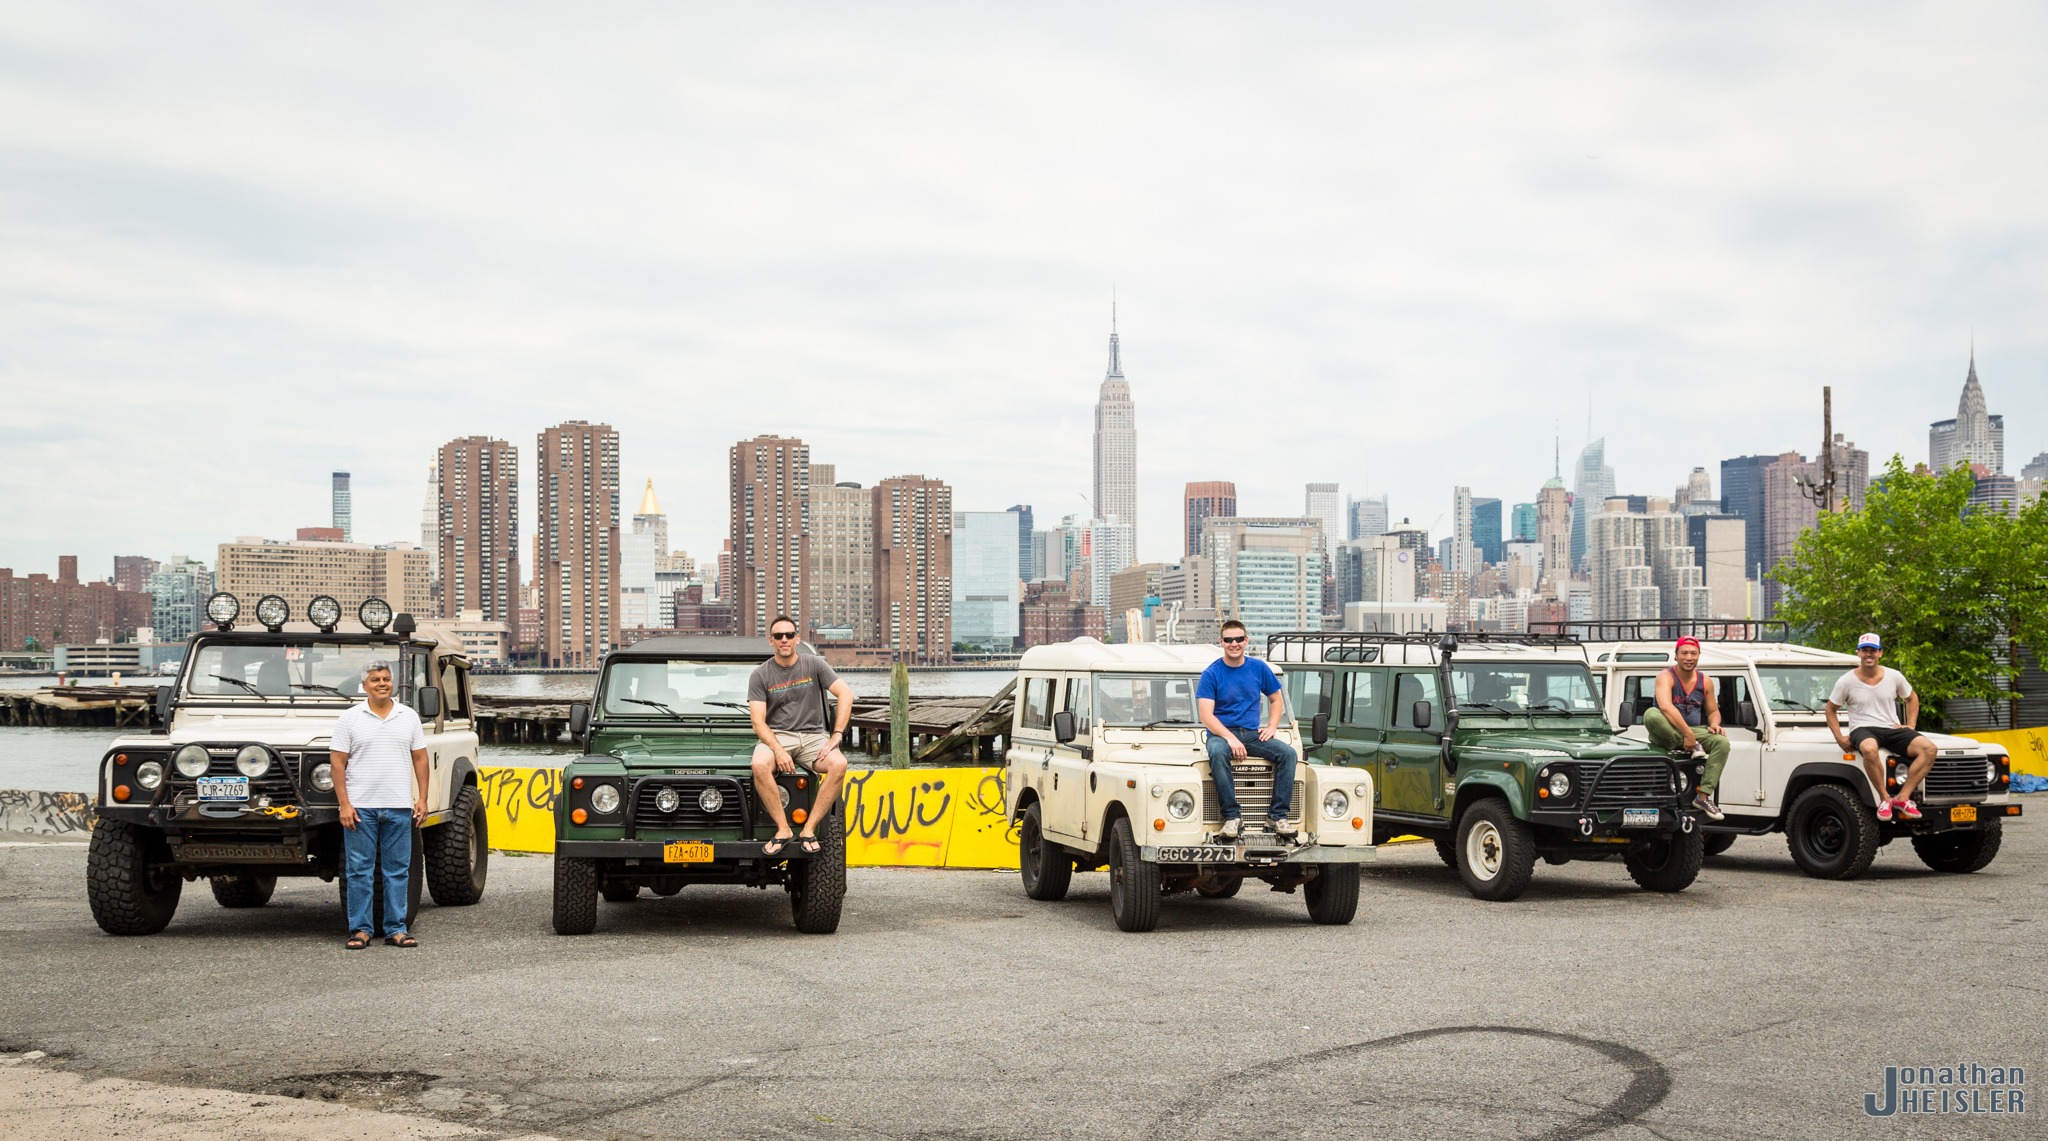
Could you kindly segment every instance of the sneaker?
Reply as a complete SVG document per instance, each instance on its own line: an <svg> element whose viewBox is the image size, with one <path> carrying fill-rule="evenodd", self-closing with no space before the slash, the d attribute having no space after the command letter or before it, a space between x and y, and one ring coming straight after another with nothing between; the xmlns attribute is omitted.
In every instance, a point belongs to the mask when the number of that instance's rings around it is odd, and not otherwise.
<svg viewBox="0 0 2048 1141"><path fill-rule="evenodd" d="M1224 822L1218 834L1220 838L1230 842L1239 839L1242 829L1242 820L1238 818L1233 818Z"/></svg>
<svg viewBox="0 0 2048 1141"><path fill-rule="evenodd" d="M1922 812L1916 805L1908 801L1893 801L1898 813L1908 820L1918 820L1922 818Z"/></svg>
<svg viewBox="0 0 2048 1141"><path fill-rule="evenodd" d="M1299 830L1296 825L1284 819L1269 820L1268 827L1269 831L1278 836L1290 839L1298 835Z"/></svg>
<svg viewBox="0 0 2048 1141"><path fill-rule="evenodd" d="M1888 800L1880 800L1876 809L1876 818L1881 822L1889 822L1893 816L1892 802Z"/></svg>
<svg viewBox="0 0 2048 1141"><path fill-rule="evenodd" d="M1700 791L1695 795L1694 806L1711 818L1718 821L1724 819L1724 814L1718 807L1712 796L1704 791Z"/></svg>

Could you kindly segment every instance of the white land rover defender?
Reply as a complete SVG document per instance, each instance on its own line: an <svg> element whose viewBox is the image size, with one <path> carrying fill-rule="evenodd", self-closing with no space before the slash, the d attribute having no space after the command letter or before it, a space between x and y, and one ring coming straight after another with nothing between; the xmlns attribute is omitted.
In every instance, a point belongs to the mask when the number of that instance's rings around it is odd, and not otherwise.
<svg viewBox="0 0 2048 1141"><path fill-rule="evenodd" d="M209 599L205 612L218 629L194 635L176 681L159 691L160 730L116 740L103 758L88 863L88 899L98 926L114 935L153 935L171 922L184 883L204 877L224 908L257 907L268 901L280 876L341 877L343 838L327 748L337 716L364 697L361 685L367 664L382 660L393 667L397 701L411 705L422 717L429 759L428 815L413 836L408 921L417 908L423 879L439 905L473 905L483 894L487 869L486 818L476 776L477 736L472 727L467 663L460 642L444 631L417 631L413 618L372 597L360 606L358 630L340 632L341 606L328 596L311 599L304 622L292 622L286 600L266 595L255 607L258 629L235 629L240 602L224 591Z"/></svg>
<svg viewBox="0 0 2048 1141"><path fill-rule="evenodd" d="M1942 733L1924 733L1938 747L1937 759L1913 797L1923 817L1880 822L1875 815L1876 795L1859 757L1843 752L1826 723L1825 704L1841 676L1859 665L1853 655L1792 644L1788 624L1772 621L1646 620L1639 622L1578 622L1544 626L1582 638L1610 715L1633 739L1648 740L1641 716L1655 705L1656 676L1673 664L1673 644L1681 635L1699 638L1702 651L1698 669L1712 678L1730 753L1716 796L1726 819L1716 822L1701 816L1709 856L1725 852L1739 836L1784 832L1792 859L1803 872L1816 878L1849 879L1866 872L1880 846L1907 837L1921 860L1937 872L1973 872L1990 864L2000 848L2003 821L2023 811L2010 797L2011 764L2005 747ZM1886 795L1895 795L1908 770L1906 757L1886 756Z"/></svg>
<svg viewBox="0 0 2048 1141"><path fill-rule="evenodd" d="M1216 647L1105 644L1085 637L1026 650L1021 662L1005 782L1008 816L1020 823L1020 869L1027 896L1048 901L1064 898L1074 871L1109 868L1112 917L1124 931L1149 931L1157 925L1161 895L1192 890L1207 898L1233 897L1246 879L1258 879L1285 893L1301 887L1314 922L1347 925L1357 910L1361 863L1374 858L1371 777L1359 769L1299 764L1289 818L1300 830L1292 840L1250 829L1236 840L1225 840L1195 695L1200 672L1221 654ZM1273 774L1266 762L1250 757L1232 767L1236 789L1248 817L1261 816L1272 795ZM1301 735L1290 721L1276 735L1303 753ZM1319 714L1312 736L1327 724Z"/></svg>

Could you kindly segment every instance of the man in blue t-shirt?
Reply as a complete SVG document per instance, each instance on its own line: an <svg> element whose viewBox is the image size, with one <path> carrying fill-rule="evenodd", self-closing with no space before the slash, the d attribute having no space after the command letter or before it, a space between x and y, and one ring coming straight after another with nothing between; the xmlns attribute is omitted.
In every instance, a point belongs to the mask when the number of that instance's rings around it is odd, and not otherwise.
<svg viewBox="0 0 2048 1141"><path fill-rule="evenodd" d="M1197 690L1199 717L1209 732L1207 750L1223 821L1221 837L1234 841L1242 831L1241 808L1236 797L1231 764L1253 755L1270 763L1274 773L1273 797L1269 810L1269 832L1292 839L1299 831L1288 819L1298 755L1285 741L1274 739L1285 709L1279 679L1265 662L1248 656L1246 626L1235 619L1224 622L1221 629L1223 658L1210 664L1202 673ZM1262 716L1264 706L1270 706L1270 717Z"/></svg>

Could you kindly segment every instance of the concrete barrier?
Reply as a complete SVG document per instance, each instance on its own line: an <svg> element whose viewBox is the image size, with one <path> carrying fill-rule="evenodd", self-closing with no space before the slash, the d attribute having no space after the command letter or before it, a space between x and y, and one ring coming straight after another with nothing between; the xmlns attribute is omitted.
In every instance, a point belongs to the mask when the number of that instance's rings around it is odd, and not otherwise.
<svg viewBox="0 0 2048 1141"><path fill-rule="evenodd" d="M2008 751L2014 772L2048 777L2048 727L2000 731L1973 731L1959 734L1979 741L2004 745Z"/></svg>

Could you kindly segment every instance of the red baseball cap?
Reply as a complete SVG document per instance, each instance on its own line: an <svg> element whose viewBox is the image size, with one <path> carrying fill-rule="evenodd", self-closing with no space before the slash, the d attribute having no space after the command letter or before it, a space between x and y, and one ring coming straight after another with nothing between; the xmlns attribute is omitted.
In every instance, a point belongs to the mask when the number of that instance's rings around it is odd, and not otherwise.
<svg viewBox="0 0 2048 1141"><path fill-rule="evenodd" d="M1677 641L1674 647L1674 652L1678 649L1682 648L1689 644L1695 648L1700 648L1701 644L1697 638L1690 636L1682 636Z"/></svg>

